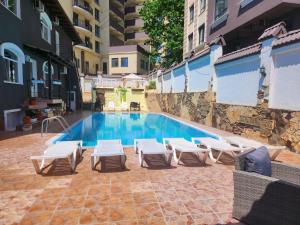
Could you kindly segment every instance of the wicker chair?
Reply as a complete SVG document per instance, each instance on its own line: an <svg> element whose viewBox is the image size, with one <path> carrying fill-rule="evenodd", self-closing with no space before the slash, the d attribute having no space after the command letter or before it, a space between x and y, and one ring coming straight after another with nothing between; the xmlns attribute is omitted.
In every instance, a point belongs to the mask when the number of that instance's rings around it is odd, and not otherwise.
<svg viewBox="0 0 300 225"><path fill-rule="evenodd" d="M233 175L234 179L234 194L233 217L244 223L252 225L300 225L300 167L295 167L277 162L272 162L272 177L264 176L256 173L252 173L244 171L245 166L244 165L246 155L253 150L250 150L238 155L235 159L235 166L236 170Z"/></svg>

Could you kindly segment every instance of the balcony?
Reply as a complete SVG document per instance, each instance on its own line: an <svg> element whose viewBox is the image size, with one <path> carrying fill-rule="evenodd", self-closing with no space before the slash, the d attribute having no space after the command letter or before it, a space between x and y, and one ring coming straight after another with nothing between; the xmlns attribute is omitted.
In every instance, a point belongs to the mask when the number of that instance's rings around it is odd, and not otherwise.
<svg viewBox="0 0 300 225"><path fill-rule="evenodd" d="M123 35L124 33L124 28L119 24L115 21L111 20L110 22L110 26L115 30Z"/></svg>
<svg viewBox="0 0 300 225"><path fill-rule="evenodd" d="M113 15L114 14L117 18L119 21L121 18L122 22L124 18L124 13L122 12L118 9L110 4L109 9L110 9L110 13L111 11Z"/></svg>
<svg viewBox="0 0 300 225"><path fill-rule="evenodd" d="M84 22L86 21L77 20L79 21L74 21L74 23L73 23L75 28L77 31L85 33L87 35L91 35L93 30L91 24Z"/></svg>
<svg viewBox="0 0 300 225"><path fill-rule="evenodd" d="M120 7L123 7L124 5L124 0L114 0L110 1L112 2Z"/></svg>
<svg viewBox="0 0 300 225"><path fill-rule="evenodd" d="M90 5L86 2L81 0L74 0L73 5L74 11L80 14L82 14L89 18L93 18L93 10Z"/></svg>
<svg viewBox="0 0 300 225"><path fill-rule="evenodd" d="M138 18L139 18L139 12L141 8L141 6L133 6L131 7L126 7L125 10L125 18L129 20L131 19Z"/></svg>
<svg viewBox="0 0 300 225"><path fill-rule="evenodd" d="M93 52L93 46L91 42L88 41L81 44L75 46L77 47L84 50L91 52Z"/></svg>

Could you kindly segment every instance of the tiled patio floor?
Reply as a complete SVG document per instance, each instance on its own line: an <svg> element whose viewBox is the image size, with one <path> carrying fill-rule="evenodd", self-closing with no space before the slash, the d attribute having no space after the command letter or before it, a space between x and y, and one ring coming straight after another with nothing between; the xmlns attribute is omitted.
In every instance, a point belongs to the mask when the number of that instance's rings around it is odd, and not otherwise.
<svg viewBox="0 0 300 225"><path fill-rule="evenodd" d="M54 129L52 134L43 137L37 132L22 135L14 134L2 136L3 140L0 143L0 224L112 224L116 225L139 224L155 224L159 225L168 224L172 225L197 224L240 224L231 217L233 192L232 165L213 164L209 160L207 165L202 165L189 156L185 157L186 166L173 164L170 169L158 166L163 162L159 157L148 158L148 162L153 165L152 169L142 168L138 165L138 159L131 148L126 149L127 159L127 171L121 171L117 168L113 168L116 164L114 160L106 162L105 172L91 171L90 166L90 154L93 149L87 149L79 161L75 174L71 174L67 163L63 160L48 168L43 176L36 175L29 156L39 154L46 147L44 143L58 131ZM76 116L68 118L72 121L76 120ZM289 160L290 156L282 155ZM77 118L82 116L85 114L78 114Z"/></svg>

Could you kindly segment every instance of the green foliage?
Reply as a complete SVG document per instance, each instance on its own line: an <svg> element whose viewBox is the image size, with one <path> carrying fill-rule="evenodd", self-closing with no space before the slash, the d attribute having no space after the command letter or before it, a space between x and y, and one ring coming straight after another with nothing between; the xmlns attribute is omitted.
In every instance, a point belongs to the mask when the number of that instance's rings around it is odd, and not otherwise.
<svg viewBox="0 0 300 225"><path fill-rule="evenodd" d="M140 14L144 21L144 29L149 37L147 43L151 45L152 49L151 56L152 62L155 61L158 56L162 56L162 54L166 54L162 60L162 65L165 67L169 67L173 63L182 61L183 38L184 26L184 0L146 0L143 7L140 12ZM161 47L163 46L163 52Z"/></svg>
<svg viewBox="0 0 300 225"><path fill-rule="evenodd" d="M126 97L127 89L123 87L119 87L118 89L117 87L117 92L120 96L120 100L121 102L125 102L126 101Z"/></svg>
<svg viewBox="0 0 300 225"><path fill-rule="evenodd" d="M149 85L147 87L148 90L152 90L156 89L156 82L154 81L149 81Z"/></svg>

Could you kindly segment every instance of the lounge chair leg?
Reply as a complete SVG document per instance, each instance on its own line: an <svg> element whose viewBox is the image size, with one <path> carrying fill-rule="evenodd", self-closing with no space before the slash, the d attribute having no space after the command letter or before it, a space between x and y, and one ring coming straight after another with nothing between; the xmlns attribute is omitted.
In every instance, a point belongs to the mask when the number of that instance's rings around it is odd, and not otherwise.
<svg viewBox="0 0 300 225"><path fill-rule="evenodd" d="M144 157L142 152L140 150L139 155L139 162L141 167L143 167L143 163Z"/></svg>
<svg viewBox="0 0 300 225"><path fill-rule="evenodd" d="M212 150L209 151L209 155L210 159L214 162L218 162L217 161L214 157L212 153Z"/></svg>
<svg viewBox="0 0 300 225"><path fill-rule="evenodd" d="M216 159L216 162L218 162L220 158L223 153L221 150L220 152Z"/></svg>
<svg viewBox="0 0 300 225"><path fill-rule="evenodd" d="M205 152L204 155L203 159L203 163L206 164L206 161L208 157L209 153L207 152Z"/></svg>
<svg viewBox="0 0 300 225"><path fill-rule="evenodd" d="M92 170L95 170L95 157L93 156L91 156L91 166Z"/></svg>
<svg viewBox="0 0 300 225"><path fill-rule="evenodd" d="M178 165L180 161L182 156L182 152L180 152L177 163Z"/></svg>
<svg viewBox="0 0 300 225"><path fill-rule="evenodd" d="M127 159L126 155L121 155L120 158L121 164L121 168L124 169L126 168L126 164L125 166L126 162L126 158Z"/></svg>
<svg viewBox="0 0 300 225"><path fill-rule="evenodd" d="M37 160L32 159L32 162L34 166L36 173L39 174L41 173L41 169L40 168Z"/></svg>
<svg viewBox="0 0 300 225"><path fill-rule="evenodd" d="M177 153L175 148L173 148L173 156L174 160L178 165L179 161L179 158L177 158Z"/></svg>

